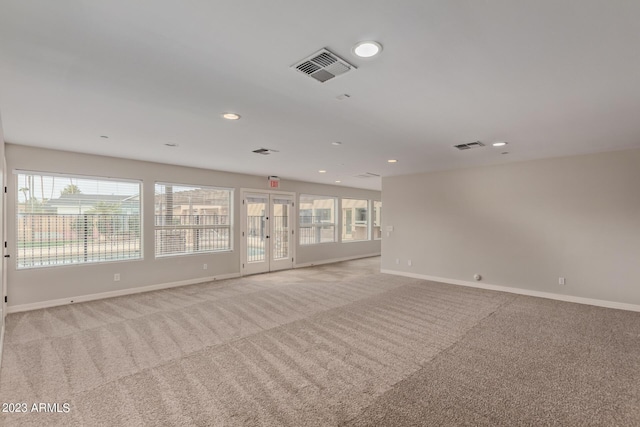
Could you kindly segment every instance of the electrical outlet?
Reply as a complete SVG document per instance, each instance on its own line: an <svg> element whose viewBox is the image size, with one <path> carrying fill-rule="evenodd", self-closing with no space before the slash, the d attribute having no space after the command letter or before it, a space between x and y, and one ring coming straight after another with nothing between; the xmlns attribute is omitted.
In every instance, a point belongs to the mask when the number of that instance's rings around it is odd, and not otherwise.
<svg viewBox="0 0 640 427"><path fill-rule="evenodd" d="M206 264L207 263L203 264L203 270L207 270L208 269L208 265Z"/></svg>
<svg viewBox="0 0 640 427"><path fill-rule="evenodd" d="M118 281L120 281L120 275L121 274L117 273L113 275L115 276L114 277L113 280L117 282Z"/></svg>
<svg viewBox="0 0 640 427"><path fill-rule="evenodd" d="M396 259L395 262L396 265L399 265L400 263L400 259Z"/></svg>
<svg viewBox="0 0 640 427"><path fill-rule="evenodd" d="M407 262L408 267L409 266L412 266L412 261L409 259Z"/></svg>
<svg viewBox="0 0 640 427"><path fill-rule="evenodd" d="M564 285L566 284L565 279L564 277L559 277L558 283L560 284L558 285Z"/></svg>

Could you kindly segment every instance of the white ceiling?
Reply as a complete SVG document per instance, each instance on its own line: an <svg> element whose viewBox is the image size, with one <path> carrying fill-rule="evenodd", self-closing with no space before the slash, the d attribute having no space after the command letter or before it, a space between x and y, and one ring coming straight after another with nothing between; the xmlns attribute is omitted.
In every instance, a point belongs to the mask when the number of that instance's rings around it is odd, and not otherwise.
<svg viewBox="0 0 640 427"><path fill-rule="evenodd" d="M640 2L627 0L461 1L324 0L320 2L297 0L176 1L2 0L0 4L0 109L6 142L136 159L324 183L342 180L342 185L380 189L380 179L353 177L369 171L383 176L640 147ZM359 68L322 84L295 71L289 66L325 47ZM381 55L373 60L356 59L350 52L355 42L373 38L385 47ZM487 147L458 152L452 145L475 141L510 141L506 148ZM240 113L243 119L233 123L219 118L226 110ZM250 151L264 146L281 152L263 157ZM347 101L335 99L343 92L352 95ZM389 158L399 159L397 164L387 164ZM180 144L170 149L165 143Z"/></svg>

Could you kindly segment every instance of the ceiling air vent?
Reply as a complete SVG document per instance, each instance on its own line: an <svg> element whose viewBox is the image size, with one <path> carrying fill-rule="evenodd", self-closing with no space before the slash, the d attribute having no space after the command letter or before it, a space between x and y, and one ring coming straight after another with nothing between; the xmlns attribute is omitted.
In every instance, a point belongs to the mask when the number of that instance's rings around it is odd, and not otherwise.
<svg viewBox="0 0 640 427"><path fill-rule="evenodd" d="M454 147L460 150L466 150L479 147L483 147L486 145L479 141L477 141L469 143L456 145Z"/></svg>
<svg viewBox="0 0 640 427"><path fill-rule="evenodd" d="M355 177L360 178L364 178L381 177L379 176L381 175L368 172L365 172L365 173L357 175L355 175Z"/></svg>
<svg viewBox="0 0 640 427"><path fill-rule="evenodd" d="M352 65L326 49L321 50L291 66L300 72L309 76L322 83L356 68Z"/></svg>
<svg viewBox="0 0 640 427"><path fill-rule="evenodd" d="M278 150L263 148L258 148L260 149L253 150L253 153L264 155L270 155L268 154L279 152Z"/></svg>

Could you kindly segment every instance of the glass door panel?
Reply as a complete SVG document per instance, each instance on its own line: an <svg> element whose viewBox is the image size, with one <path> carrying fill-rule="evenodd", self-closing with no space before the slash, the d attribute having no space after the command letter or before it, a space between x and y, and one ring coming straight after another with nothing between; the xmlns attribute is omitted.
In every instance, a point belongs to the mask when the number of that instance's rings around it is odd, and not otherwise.
<svg viewBox="0 0 640 427"><path fill-rule="evenodd" d="M270 266L271 271L288 268L292 268L293 262L290 248L291 244L291 231L290 224L293 201L291 196L271 195L272 218L271 225L271 242L272 246Z"/></svg>
<svg viewBox="0 0 640 427"><path fill-rule="evenodd" d="M242 236L242 240L244 254L242 274L253 274L284 269L293 268L292 239L293 196L289 195L252 192L244 194L244 216L246 220Z"/></svg>
<svg viewBox="0 0 640 427"><path fill-rule="evenodd" d="M245 199L246 219L246 228L244 232L246 257L245 269L248 274L264 272L269 271L268 219L267 215L269 211L269 196L262 194L248 194Z"/></svg>

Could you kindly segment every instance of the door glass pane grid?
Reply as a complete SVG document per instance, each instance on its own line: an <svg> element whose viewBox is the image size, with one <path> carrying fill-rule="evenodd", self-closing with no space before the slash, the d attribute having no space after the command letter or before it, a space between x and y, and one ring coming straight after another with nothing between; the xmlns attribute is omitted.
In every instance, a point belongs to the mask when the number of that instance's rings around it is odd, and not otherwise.
<svg viewBox="0 0 640 427"><path fill-rule="evenodd" d="M247 227L246 231L247 247L247 262L264 262L266 258L266 215L267 203L262 199L252 198L248 198L247 211Z"/></svg>
<svg viewBox="0 0 640 427"><path fill-rule="evenodd" d="M288 200L276 199L274 204L273 229L273 260L284 259L289 257L289 243L290 239L289 224L289 204L292 203Z"/></svg>

